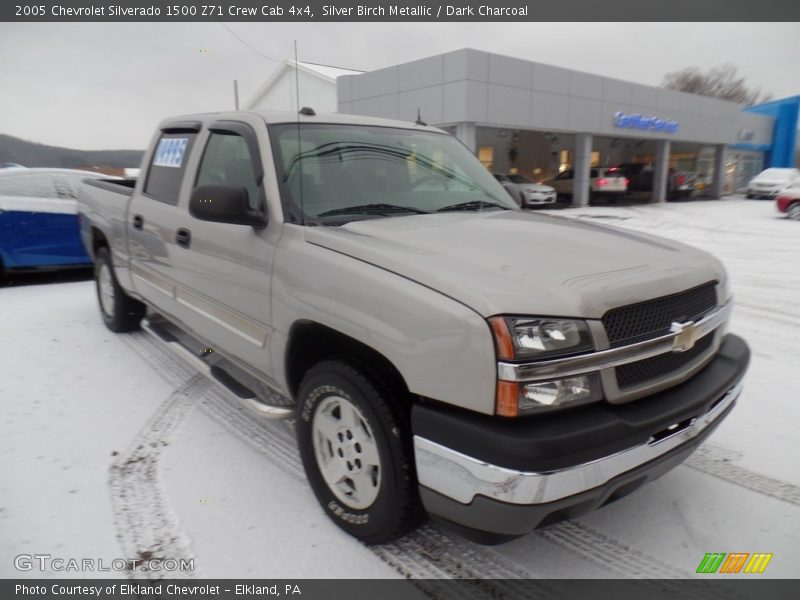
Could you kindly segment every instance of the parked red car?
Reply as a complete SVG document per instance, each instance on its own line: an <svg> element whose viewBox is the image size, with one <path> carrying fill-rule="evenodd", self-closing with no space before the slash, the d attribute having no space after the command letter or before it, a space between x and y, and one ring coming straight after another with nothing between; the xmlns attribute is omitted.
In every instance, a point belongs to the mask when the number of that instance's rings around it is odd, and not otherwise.
<svg viewBox="0 0 800 600"><path fill-rule="evenodd" d="M776 202L778 211L786 214L788 218L795 220L800 220L800 185L797 185L786 188L779 193Z"/></svg>

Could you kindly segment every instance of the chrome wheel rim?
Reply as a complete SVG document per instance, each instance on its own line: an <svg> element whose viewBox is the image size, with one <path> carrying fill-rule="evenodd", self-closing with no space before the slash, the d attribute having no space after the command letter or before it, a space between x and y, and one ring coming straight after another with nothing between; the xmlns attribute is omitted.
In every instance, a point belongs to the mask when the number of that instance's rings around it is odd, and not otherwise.
<svg viewBox="0 0 800 600"><path fill-rule="evenodd" d="M800 220L800 203L793 205L789 207L787 214L790 219L796 220Z"/></svg>
<svg viewBox="0 0 800 600"><path fill-rule="evenodd" d="M99 298L102 311L108 317L113 317L114 305L114 288L110 269L107 263L103 262L99 267L98 272L98 284Z"/></svg>
<svg viewBox="0 0 800 600"><path fill-rule="evenodd" d="M373 504L377 497L380 487L382 471L379 452L372 430L361 411L349 401L339 396L329 396L322 400L314 414L312 422L313 444L318 467L328 487L338 500L351 509L364 510Z"/></svg>

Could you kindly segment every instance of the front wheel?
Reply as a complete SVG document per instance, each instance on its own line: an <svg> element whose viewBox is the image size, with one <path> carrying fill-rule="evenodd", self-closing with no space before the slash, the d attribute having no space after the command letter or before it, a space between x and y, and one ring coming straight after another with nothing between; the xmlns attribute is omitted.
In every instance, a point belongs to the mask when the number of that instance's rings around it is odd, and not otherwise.
<svg viewBox="0 0 800 600"><path fill-rule="evenodd" d="M146 308L144 304L128 296L119 284L115 275L109 249L102 246L97 252L95 258L95 284L101 315L105 324L113 332L126 332L138 329L141 321L145 314Z"/></svg>
<svg viewBox="0 0 800 600"><path fill-rule="evenodd" d="M787 218L794 220L800 220L800 202L796 202L789 206L787 213Z"/></svg>
<svg viewBox="0 0 800 600"><path fill-rule="evenodd" d="M416 527L423 520L424 512L419 499L414 468L410 429L406 411L387 385L369 371L342 361L330 360L319 363L308 372L301 384L297 399L297 435L301 458L311 487L324 511L342 529L366 543L383 543L396 539Z"/></svg>

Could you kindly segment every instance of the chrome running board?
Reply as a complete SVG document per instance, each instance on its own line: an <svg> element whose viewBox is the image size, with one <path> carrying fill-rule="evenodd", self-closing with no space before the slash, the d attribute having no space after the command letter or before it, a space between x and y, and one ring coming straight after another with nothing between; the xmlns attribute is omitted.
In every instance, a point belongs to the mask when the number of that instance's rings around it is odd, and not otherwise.
<svg viewBox="0 0 800 600"><path fill-rule="evenodd" d="M273 391L261 382L209 348L170 322L160 317L152 316L144 318L141 325L144 331L151 335L168 350L193 367L215 384L221 393L242 404L258 415L271 420L281 420L294 418L294 407L290 400Z"/></svg>

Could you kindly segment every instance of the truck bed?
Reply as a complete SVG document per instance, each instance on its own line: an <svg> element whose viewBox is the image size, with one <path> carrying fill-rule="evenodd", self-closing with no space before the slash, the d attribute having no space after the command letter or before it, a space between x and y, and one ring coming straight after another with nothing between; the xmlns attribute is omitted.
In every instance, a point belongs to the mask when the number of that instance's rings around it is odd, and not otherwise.
<svg viewBox="0 0 800 600"><path fill-rule="evenodd" d="M118 179L84 179L82 182L83 184L109 191L113 193L123 194L127 196L131 196L135 187L137 181L135 178L129 179Z"/></svg>
<svg viewBox="0 0 800 600"><path fill-rule="evenodd" d="M127 209L136 184L136 179L84 179L78 191L78 211L80 222L81 237L86 248L92 248L93 228L107 236L114 232L121 238L124 234Z"/></svg>

